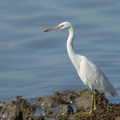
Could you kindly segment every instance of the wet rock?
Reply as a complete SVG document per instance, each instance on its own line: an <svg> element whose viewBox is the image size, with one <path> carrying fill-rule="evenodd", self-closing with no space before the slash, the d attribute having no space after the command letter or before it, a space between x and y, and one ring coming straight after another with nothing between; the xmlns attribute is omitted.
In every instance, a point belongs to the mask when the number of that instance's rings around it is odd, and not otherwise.
<svg viewBox="0 0 120 120"><path fill-rule="evenodd" d="M22 113L18 104L17 104L13 101L7 103L3 102L0 102L0 120L22 120Z"/></svg>
<svg viewBox="0 0 120 120"><path fill-rule="evenodd" d="M32 116L30 116L24 119L25 120L45 120L43 116L37 116L39 117Z"/></svg>
<svg viewBox="0 0 120 120"><path fill-rule="evenodd" d="M44 97L46 98L41 98L39 101L38 99L36 103L37 107L42 108L47 108L56 107L59 103L59 101L57 101L52 97Z"/></svg>
<svg viewBox="0 0 120 120"><path fill-rule="evenodd" d="M74 103L72 102L76 99L75 98L79 96L79 94L73 91L64 91L60 93L58 92L57 91L54 95L57 99L58 97L58 101L59 100L61 104L69 104Z"/></svg>
<svg viewBox="0 0 120 120"><path fill-rule="evenodd" d="M80 96L75 99L75 104L78 109L83 108L85 109L93 107L92 106L92 95L91 91L86 91L82 92Z"/></svg>
<svg viewBox="0 0 120 120"><path fill-rule="evenodd" d="M22 120L22 114L24 119L25 120L119 120L120 118L120 104L115 104L109 103L109 102L103 93L98 93L100 92L96 91L97 97L96 96L97 104L97 109L90 114L85 115L83 112L89 111L91 107L91 96L91 91L84 89L85 90L75 91L64 91L60 93L58 92L49 97L42 98L42 97L37 98L36 103L31 101L28 102L27 100L22 98L22 96L18 96L16 97L16 101L5 103L7 102L0 102L0 120Z"/></svg>
<svg viewBox="0 0 120 120"><path fill-rule="evenodd" d="M16 103L18 103L22 112L24 116L26 116L30 114L34 114L34 113L36 110L36 105L32 104L32 102L27 102L27 100L23 99L22 96L17 96L16 99Z"/></svg>
<svg viewBox="0 0 120 120"><path fill-rule="evenodd" d="M43 98L39 97L36 102L37 106L41 108L47 108L56 107L60 105L61 104L69 104L73 103L74 100L78 95L79 94L73 91L65 91L60 93L58 92L57 92L53 95L52 96Z"/></svg>
<svg viewBox="0 0 120 120"><path fill-rule="evenodd" d="M120 120L120 116L115 119L116 120Z"/></svg>
<svg viewBox="0 0 120 120"><path fill-rule="evenodd" d="M61 105L56 108L58 110L56 111L55 111L58 116L70 114L74 113L73 112L73 110L71 106L65 105Z"/></svg>
<svg viewBox="0 0 120 120"><path fill-rule="evenodd" d="M84 110L92 108L92 91L84 90L83 90L79 96L75 99L75 103L74 103L78 109L84 109ZM99 93L96 89L96 101L97 105L103 107L103 105L109 104L108 103L109 101L108 100L105 96L104 93Z"/></svg>
<svg viewBox="0 0 120 120"><path fill-rule="evenodd" d="M58 107L54 108L49 108L45 109L45 113L44 116L49 117L61 116L65 116L69 114L73 114L74 112L72 107L68 105L61 105L63 104L59 105Z"/></svg>

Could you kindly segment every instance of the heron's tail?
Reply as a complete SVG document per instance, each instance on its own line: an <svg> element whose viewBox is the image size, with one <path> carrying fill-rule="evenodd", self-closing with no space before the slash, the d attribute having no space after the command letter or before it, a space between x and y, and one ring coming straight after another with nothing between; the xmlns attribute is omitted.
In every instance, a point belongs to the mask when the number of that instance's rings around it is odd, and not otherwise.
<svg viewBox="0 0 120 120"><path fill-rule="evenodd" d="M113 97L117 97L118 95L116 91L116 89L114 92L110 92L111 96Z"/></svg>
<svg viewBox="0 0 120 120"><path fill-rule="evenodd" d="M118 96L117 92L112 84L110 83L108 88L110 88L106 91L108 91L108 94L109 92L112 97L117 97Z"/></svg>
<svg viewBox="0 0 120 120"><path fill-rule="evenodd" d="M116 90L112 84L106 79L107 81L104 82L107 83L103 85L105 85L104 88L106 88L106 92L107 92L113 97L117 97L118 95Z"/></svg>

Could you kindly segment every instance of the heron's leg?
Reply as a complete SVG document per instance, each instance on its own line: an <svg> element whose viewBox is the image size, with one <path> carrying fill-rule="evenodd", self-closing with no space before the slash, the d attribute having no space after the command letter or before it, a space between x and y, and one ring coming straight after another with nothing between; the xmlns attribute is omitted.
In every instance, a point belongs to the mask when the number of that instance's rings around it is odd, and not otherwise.
<svg viewBox="0 0 120 120"><path fill-rule="evenodd" d="M92 90L92 109L91 107L90 111L86 112L82 112L82 115L86 115L89 114L90 115L95 109L96 111L96 92L93 88Z"/></svg>
<svg viewBox="0 0 120 120"><path fill-rule="evenodd" d="M90 113L88 114L90 114L95 110L97 109L96 98L97 95L95 90L93 88L92 90L92 108L90 109Z"/></svg>
<svg viewBox="0 0 120 120"><path fill-rule="evenodd" d="M92 109L91 107L90 111L78 113L75 115L79 114L77 115L88 115L86 114L90 115L93 111L97 109L96 101L96 97L97 95L95 90L93 88L92 90Z"/></svg>
<svg viewBox="0 0 120 120"><path fill-rule="evenodd" d="M94 107L94 102L95 104L94 99L95 101L94 96L94 90L92 88L92 108L91 108L89 113L90 115L93 111Z"/></svg>
<svg viewBox="0 0 120 120"><path fill-rule="evenodd" d="M97 105L96 100L97 94L95 90L93 90L94 98L94 102L93 100L94 104L93 102L94 106L93 104L93 110L96 110L97 109Z"/></svg>

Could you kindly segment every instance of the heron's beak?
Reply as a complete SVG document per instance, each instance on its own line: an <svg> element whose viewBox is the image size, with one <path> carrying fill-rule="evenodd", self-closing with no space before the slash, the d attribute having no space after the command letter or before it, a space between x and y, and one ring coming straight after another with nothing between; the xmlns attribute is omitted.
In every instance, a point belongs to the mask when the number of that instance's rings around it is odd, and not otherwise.
<svg viewBox="0 0 120 120"><path fill-rule="evenodd" d="M56 27L50 28L46 30L42 31L44 32L47 32L55 30L58 30L59 28L57 25Z"/></svg>

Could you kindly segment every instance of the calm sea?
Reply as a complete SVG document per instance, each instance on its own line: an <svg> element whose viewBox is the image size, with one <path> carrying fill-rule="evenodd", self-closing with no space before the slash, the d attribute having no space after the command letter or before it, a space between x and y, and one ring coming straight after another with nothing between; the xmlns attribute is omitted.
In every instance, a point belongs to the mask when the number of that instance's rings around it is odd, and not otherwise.
<svg viewBox="0 0 120 120"><path fill-rule="evenodd" d="M1 0L0 3L0 100L8 100L15 99L16 95L21 95L25 98L29 99L33 99L40 96L48 96L52 94L56 91L71 90L78 90L88 88L88 86L85 86L79 78L74 67L68 57L66 49L66 40L68 35L68 31L64 30L56 31L48 33L43 33L42 31L50 27L53 27L64 21L68 21L72 23L76 31L76 36L74 42L74 47L77 53L84 55L87 57L100 67L114 86L119 95L120 92L120 0L111 0L107 1L103 0L84 0L75 1L71 0L67 1L43 0L22 0L18 1L14 0ZM120 96L116 98L113 98L107 95L110 101L116 103L120 102Z"/></svg>

